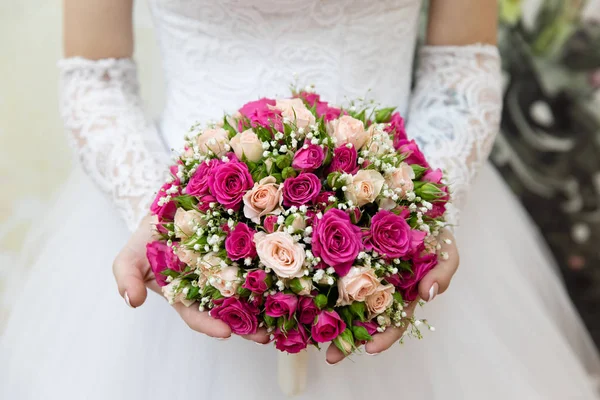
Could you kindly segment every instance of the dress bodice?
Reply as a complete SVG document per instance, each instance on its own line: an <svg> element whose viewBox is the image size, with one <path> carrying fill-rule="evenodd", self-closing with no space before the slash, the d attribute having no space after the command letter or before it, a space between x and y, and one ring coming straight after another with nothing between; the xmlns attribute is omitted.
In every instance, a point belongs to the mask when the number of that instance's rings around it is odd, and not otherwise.
<svg viewBox="0 0 600 400"><path fill-rule="evenodd" d="M166 104L161 124L163 134L171 146L178 146L183 135L194 122L220 117L224 112L233 112L245 102L260 96L286 96L296 73L300 84L314 84L325 99L333 103L343 103L345 98L369 97L385 105L394 105L404 112L407 106L415 41L421 0L224 0L149 0L163 57L166 86Z"/></svg>

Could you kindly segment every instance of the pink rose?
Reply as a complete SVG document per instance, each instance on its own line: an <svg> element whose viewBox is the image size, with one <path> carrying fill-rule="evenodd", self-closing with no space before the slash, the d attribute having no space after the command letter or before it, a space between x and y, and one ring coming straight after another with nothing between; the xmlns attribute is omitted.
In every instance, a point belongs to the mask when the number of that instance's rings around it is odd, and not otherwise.
<svg viewBox="0 0 600 400"><path fill-rule="evenodd" d="M239 111L242 116L248 119L252 128L259 126L269 129L273 126L278 132L283 130L281 111L275 108L276 102L277 101L269 99L263 98L256 101L250 102L244 105ZM244 129L244 121L240 119L238 126L238 130L243 131Z"/></svg>
<svg viewBox="0 0 600 400"><path fill-rule="evenodd" d="M242 287L249 290L254 293L261 294L268 290L269 286L267 282L267 273L263 270L254 270L247 273L246 280Z"/></svg>
<svg viewBox="0 0 600 400"><path fill-rule="evenodd" d="M177 209L177 205L173 200L166 202L162 199L167 196L166 191L170 189L174 185L169 183L165 183L159 190L152 204L150 209L153 215L157 215L159 222L168 221L172 221L175 215ZM169 195L172 197L179 196L179 189L176 193Z"/></svg>
<svg viewBox="0 0 600 400"><path fill-rule="evenodd" d="M208 183L210 178L214 172L215 168L223 162L217 159L211 159L205 161L200 164L190 179L185 189L185 193L191 195L199 197L210 193L210 189Z"/></svg>
<svg viewBox="0 0 600 400"><path fill-rule="evenodd" d="M287 316L288 320L292 318L296 310L298 303L298 298L294 295L290 294L286 294L282 292L279 292L274 295L271 295L267 297L265 305L265 314L275 318L283 316Z"/></svg>
<svg viewBox="0 0 600 400"><path fill-rule="evenodd" d="M364 126L363 122L350 116L345 115L336 120L330 122L333 137L336 143L336 147L340 147L349 143L353 145L358 151L365 145L369 138Z"/></svg>
<svg viewBox="0 0 600 400"><path fill-rule="evenodd" d="M225 297L230 297L235 295L240 285L240 279L238 276L239 271L240 271L239 267L233 266L229 266L222 268L214 275L208 279L209 283L214 287Z"/></svg>
<svg viewBox="0 0 600 400"><path fill-rule="evenodd" d="M289 233L283 232L275 232L268 234L260 232L254 235L257 253L260 260L266 267L271 269L278 277L285 278L299 278L304 276L303 266L305 258L305 253L304 249L299 243L295 242L293 238Z"/></svg>
<svg viewBox="0 0 600 400"><path fill-rule="evenodd" d="M364 302L368 296L372 295L380 284L378 279L373 269L369 267L356 267L351 269L344 277L338 279L338 296L337 305L349 305L355 301Z"/></svg>
<svg viewBox="0 0 600 400"><path fill-rule="evenodd" d="M336 273L340 276L345 276L348 272L354 261L363 247L361 239L361 231L359 227L352 224L349 216L339 209L333 208L326 212L320 220L317 220L313 229L312 242L312 249L315 256L321 257L324 262L335 269Z"/></svg>
<svg viewBox="0 0 600 400"><path fill-rule="evenodd" d="M254 132L250 129L249 129L237 134L231 139L230 144L235 153L237 158L242 160L244 155L248 161L255 162L259 161L262 157L264 149L262 147L262 143Z"/></svg>
<svg viewBox="0 0 600 400"><path fill-rule="evenodd" d="M320 97L318 94L305 92L300 92L299 97L305 100L311 108L316 106L316 114L318 118L323 117L326 122L339 118L341 112L340 108L330 107L327 102L320 101Z"/></svg>
<svg viewBox="0 0 600 400"><path fill-rule="evenodd" d="M276 180L273 176L268 176L255 183L253 188L244 194L243 198L244 206L244 216L259 225L261 216L269 214L273 214L277 215L281 213L282 194L280 186L276 184Z"/></svg>
<svg viewBox="0 0 600 400"><path fill-rule="evenodd" d="M301 325L295 328L284 332L278 327L274 332L275 346L278 350L292 354L298 353L306 348L308 344L308 336L305 330Z"/></svg>
<svg viewBox="0 0 600 400"><path fill-rule="evenodd" d="M442 186L441 189L445 194L445 195L432 202L433 207L426 215L431 218L437 218L443 216L446 211L447 204L450 200L450 196L448 193L448 186Z"/></svg>
<svg viewBox="0 0 600 400"><path fill-rule="evenodd" d="M372 318L386 311L391 305L393 301L393 294L395 290L394 286L390 284L391 285L381 285L377 287L374 293L370 295L366 298L365 303L367 307L368 313L368 318Z"/></svg>
<svg viewBox="0 0 600 400"><path fill-rule="evenodd" d="M288 120L294 122L297 128L306 128L311 125L315 124L315 116L307 109L302 100L295 98L292 99L280 99L276 100L275 108L281 111L281 115Z"/></svg>
<svg viewBox="0 0 600 400"><path fill-rule="evenodd" d="M400 283L396 286L400 291L404 300L409 301L414 301L418 295L418 285L427 273L437 265L438 260L436 254L428 254L417 257L412 260L413 265L412 268L412 272L403 272L400 276Z"/></svg>
<svg viewBox="0 0 600 400"><path fill-rule="evenodd" d="M311 173L302 173L294 178L289 178L284 181L283 190L283 203L285 207L307 205L312 204L319 193L322 186L318 177Z"/></svg>
<svg viewBox="0 0 600 400"><path fill-rule="evenodd" d="M365 247L369 250L374 250L388 258L400 258L410 253L412 243L411 228L403 217L386 210L379 210L372 219L369 233L365 241Z"/></svg>
<svg viewBox="0 0 600 400"><path fill-rule="evenodd" d="M161 273L167 269L180 272L185 265L180 261L176 254L174 254L173 249L162 242L157 241L146 244L146 255L157 282L161 286L167 285L166 276Z"/></svg>
<svg viewBox="0 0 600 400"><path fill-rule="evenodd" d="M225 247L229 258L233 261L249 257L253 258L257 255L255 245L253 239L256 232L255 230L251 229L244 223L238 223L232 231L228 235L225 241Z"/></svg>
<svg viewBox="0 0 600 400"><path fill-rule="evenodd" d="M224 208L238 210L241 204L245 192L253 186L253 181L246 164L241 162L230 161L230 162L223 163L216 167L213 175L211 175L208 182L211 192L217 200Z"/></svg>
<svg viewBox="0 0 600 400"><path fill-rule="evenodd" d="M253 334L257 332L258 324L257 315L259 310L247 303L240 300L235 297L229 297L227 298L215 301L216 306L210 311L210 315L212 318L219 319L226 323L231 329L234 334L243 335Z"/></svg>
<svg viewBox="0 0 600 400"><path fill-rule="evenodd" d="M409 141L407 140L403 140L398 142L398 146L397 148L398 152L403 153L403 154L408 153L408 157L404 161L410 165L415 164L419 165L426 168L429 168L429 165L425 157L414 140Z"/></svg>
<svg viewBox="0 0 600 400"><path fill-rule="evenodd" d="M312 326L311 333L313 340L320 343L328 342L333 340L342 332L346 329L346 325L335 311L321 311L318 315L316 321Z"/></svg>
<svg viewBox="0 0 600 400"><path fill-rule="evenodd" d="M295 169L300 170L306 172L311 172L319 168L322 164L324 160L325 156L323 149L318 145L314 144L310 144L304 146L299 150L295 154L293 159L292 166Z"/></svg>
<svg viewBox="0 0 600 400"><path fill-rule="evenodd" d="M228 132L222 128L211 128L203 131L196 139L198 147L198 151L202 154L208 154L209 151L213 152L217 157L222 157L228 152L228 148L226 147L229 143Z"/></svg>
<svg viewBox="0 0 600 400"><path fill-rule="evenodd" d="M394 112L392 115L388 125L386 126L385 131L393 135L394 141L394 146L397 150L403 141L407 140L407 136L405 128L405 123L403 119L398 112Z"/></svg>
<svg viewBox="0 0 600 400"><path fill-rule="evenodd" d="M274 215L269 215L264 219L263 224L264 227L267 232L268 233L272 233L275 231L275 227L278 217Z"/></svg>
<svg viewBox="0 0 600 400"><path fill-rule="evenodd" d="M343 172L351 174L354 174L358 171L357 158L358 157L356 149L354 146L348 147L346 146L336 147L333 153L332 161L327 171L328 174L334 172Z"/></svg>
<svg viewBox="0 0 600 400"><path fill-rule="evenodd" d="M298 305L298 321L302 324L312 324L315 318L319 311L319 310L315 304L313 298L309 297L300 297Z"/></svg>
<svg viewBox="0 0 600 400"><path fill-rule="evenodd" d="M435 183L436 184L440 184L443 176L443 173L441 169L428 169L423 176L423 180L429 182Z"/></svg>
<svg viewBox="0 0 600 400"><path fill-rule="evenodd" d="M204 195L199 198L199 201L197 205L196 205L200 212L207 212L210 208L210 204L215 202L216 204L217 200L214 196L210 195Z"/></svg>
<svg viewBox="0 0 600 400"><path fill-rule="evenodd" d="M360 207L370 203L374 202L379 195L383 187L385 181L380 172L371 169L365 170L364 169L358 171L353 177L352 183L348 186L346 191L344 192L346 199L351 201L356 205Z"/></svg>

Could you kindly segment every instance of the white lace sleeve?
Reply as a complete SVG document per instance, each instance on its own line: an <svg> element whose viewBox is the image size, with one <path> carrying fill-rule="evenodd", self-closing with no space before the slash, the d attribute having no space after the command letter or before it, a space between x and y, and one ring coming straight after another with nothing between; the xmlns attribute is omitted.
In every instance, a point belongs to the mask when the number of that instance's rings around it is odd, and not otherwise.
<svg viewBox="0 0 600 400"><path fill-rule="evenodd" d="M131 230L135 229L140 221L147 213L154 194L164 180L168 155L162 143L155 126L144 114L138 91L136 64L130 59L115 59L89 60L81 58L70 58L59 61L59 67L61 74L61 113L67 133L85 171L101 190L110 197L118 212Z"/></svg>
<svg viewBox="0 0 600 400"><path fill-rule="evenodd" d="M408 113L407 132L410 138L415 139L433 167L441 168L446 172L447 182L451 190L452 204L448 207L447 218L453 224L458 223L458 210L463 204L470 185L488 156L499 128L502 104L500 59L497 47L488 45L470 45L466 46L425 46L420 50L415 89L412 96Z"/></svg>

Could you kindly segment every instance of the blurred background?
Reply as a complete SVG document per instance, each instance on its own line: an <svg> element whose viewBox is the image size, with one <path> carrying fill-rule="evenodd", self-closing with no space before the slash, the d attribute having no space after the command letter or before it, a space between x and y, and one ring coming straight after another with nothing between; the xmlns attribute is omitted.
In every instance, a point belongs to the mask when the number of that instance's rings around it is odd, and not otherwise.
<svg viewBox="0 0 600 400"><path fill-rule="evenodd" d="M556 258L568 290L598 345L600 338L600 0L500 0L499 46L503 56L505 94L502 128L492 155L493 162L523 203L540 229ZM21 0L17 2L0 1L0 48L4 52L0 68L0 173L3 190L0 200L0 291L5 300L11 296L11 289L7 284L8 274L24 274L33 258L42 233L36 227L69 174L73 162L58 113L58 71L55 64L61 55L61 4L41 0ZM136 59L139 65L142 95L152 115L157 117L161 107L161 66L155 63L158 53L152 30L152 22L144 1L138 1L136 7ZM0 333L8 312L7 301L0 301Z"/></svg>

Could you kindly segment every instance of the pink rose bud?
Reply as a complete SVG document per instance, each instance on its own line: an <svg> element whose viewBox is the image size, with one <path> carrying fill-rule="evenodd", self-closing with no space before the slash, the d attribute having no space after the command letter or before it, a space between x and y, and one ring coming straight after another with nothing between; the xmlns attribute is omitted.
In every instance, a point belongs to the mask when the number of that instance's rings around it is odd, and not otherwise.
<svg viewBox="0 0 600 400"><path fill-rule="evenodd" d="M275 330L274 334L275 342L275 346L278 350L289 353L294 354L299 352L303 350L307 347L308 343L308 336L305 330L301 325L296 328L284 332L279 328Z"/></svg>
<svg viewBox="0 0 600 400"><path fill-rule="evenodd" d="M277 318L278 317L285 316L289 319L291 319L296 311L298 303L298 298L294 295L290 294L286 294L282 292L279 292L274 295L268 296L265 305L265 314L269 316Z"/></svg>
<svg viewBox="0 0 600 400"><path fill-rule="evenodd" d="M325 158L325 154L321 146L314 144L309 144L306 149L304 147L297 151L293 158L292 167L298 170L309 172L313 171L319 168L322 164Z"/></svg>
<svg viewBox="0 0 600 400"><path fill-rule="evenodd" d="M409 254L412 248L412 230L404 218L389 211L385 210L379 210L372 219L369 234L365 241L365 247L369 250L375 250L380 254L390 258L399 258Z"/></svg>
<svg viewBox="0 0 600 400"><path fill-rule="evenodd" d="M275 215L269 215L264 219L263 224L263 225L265 229L268 233L273 233L275 230L275 225L277 221L278 217Z"/></svg>
<svg viewBox="0 0 600 400"><path fill-rule="evenodd" d="M429 271L434 268L438 261L436 254L426 254L412 259L412 272L407 271L400 274L401 280L397 286L401 293L404 300L408 301L412 301L416 299L418 295L418 284Z"/></svg>
<svg viewBox="0 0 600 400"><path fill-rule="evenodd" d="M336 148L333 153L332 161L327 170L327 175L333 172L343 172L351 174L355 174L359 168L357 164L357 160L358 156L357 151L354 146L350 147L345 146L341 146Z"/></svg>
<svg viewBox="0 0 600 400"><path fill-rule="evenodd" d="M190 179L185 189L185 193L191 195L198 197L209 194L210 192L208 184L209 177L214 173L215 168L222 163L219 159L212 159L206 162L202 162L198 167Z"/></svg>
<svg viewBox="0 0 600 400"><path fill-rule="evenodd" d="M312 204L321 190L322 185L318 177L311 173L302 173L294 178L289 178L284 181L283 194L283 205L287 207L296 206L308 205Z"/></svg>
<svg viewBox="0 0 600 400"><path fill-rule="evenodd" d="M369 335L374 335L377 331L378 326L375 322L371 321L362 322L358 321L355 321L353 325L358 326L364 327Z"/></svg>
<svg viewBox="0 0 600 400"><path fill-rule="evenodd" d="M256 294L261 294L268 290L270 281L270 279L267 274L264 270L255 270L247 273L246 280L242 287L247 289Z"/></svg>
<svg viewBox="0 0 600 400"><path fill-rule="evenodd" d="M335 311L322 311L317 317L316 323L313 324L311 331L313 340L320 343L328 342L334 340L342 332L346 329L346 325Z"/></svg>

